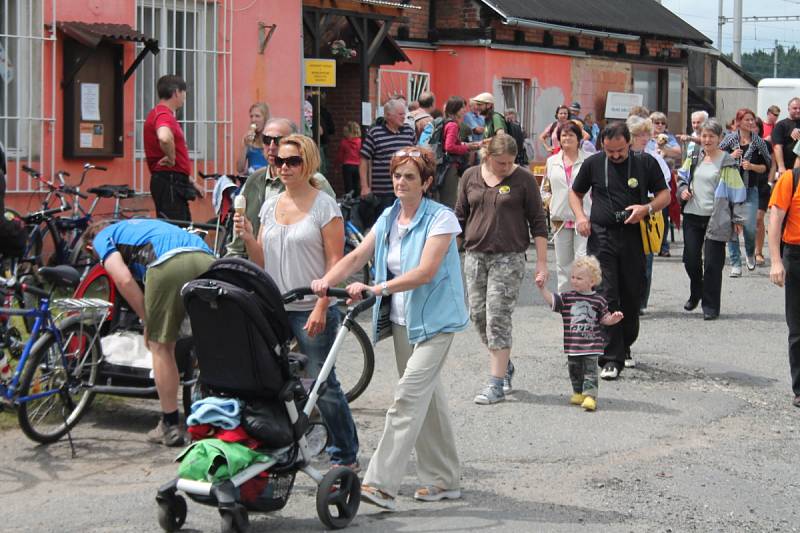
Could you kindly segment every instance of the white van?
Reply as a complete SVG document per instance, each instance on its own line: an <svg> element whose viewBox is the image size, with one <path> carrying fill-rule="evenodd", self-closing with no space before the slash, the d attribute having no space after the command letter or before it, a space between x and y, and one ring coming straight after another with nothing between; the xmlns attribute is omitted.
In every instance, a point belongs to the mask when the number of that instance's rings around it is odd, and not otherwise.
<svg viewBox="0 0 800 533"><path fill-rule="evenodd" d="M757 98L757 107L756 111L757 115L763 118L766 117L767 108L772 105L777 105L781 110L779 120L787 117L787 105L790 99L794 97L800 97L800 78L764 78L758 83Z"/></svg>

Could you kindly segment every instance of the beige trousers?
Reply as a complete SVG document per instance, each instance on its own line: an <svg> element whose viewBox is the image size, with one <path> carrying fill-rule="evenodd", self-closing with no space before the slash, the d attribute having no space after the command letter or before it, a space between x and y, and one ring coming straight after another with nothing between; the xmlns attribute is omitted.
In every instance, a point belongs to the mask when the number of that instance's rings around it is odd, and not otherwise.
<svg viewBox="0 0 800 533"><path fill-rule="evenodd" d="M394 402L387 412L384 431L364 477L364 483L396 497L406 471L412 449L416 450L418 476L422 486L434 485L448 490L459 489L460 470L456 447L445 395L439 376L454 335L450 333L441 333L426 341L413 346L409 344L406 327L393 324L392 329L397 367L400 379L395 392Z"/></svg>

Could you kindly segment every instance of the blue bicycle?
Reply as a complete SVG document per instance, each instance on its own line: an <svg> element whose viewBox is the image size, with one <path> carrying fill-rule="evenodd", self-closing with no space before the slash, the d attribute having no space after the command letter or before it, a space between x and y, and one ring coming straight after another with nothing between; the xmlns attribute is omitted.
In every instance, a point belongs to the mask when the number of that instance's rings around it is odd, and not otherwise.
<svg viewBox="0 0 800 533"><path fill-rule="evenodd" d="M10 379L0 381L0 407L11 406L16 408L21 430L31 439L40 443L53 443L69 432L78 422L92 402L102 354L98 332L108 314L109 302L97 299L52 299L53 290L76 285L80 278L78 271L66 264L54 267L44 267L39 270L40 276L53 288L49 291L12 280L0 279L4 292L21 291L37 296L39 300L37 307L25 309L1 307L0 314L34 318L33 328L14 371ZM51 308L58 308L61 312L54 317Z"/></svg>
<svg viewBox="0 0 800 533"><path fill-rule="evenodd" d="M344 254L346 255L356 248L364 239L364 235L354 223L352 219L352 211L358 208L359 198L355 197L352 192L347 192L338 202L344 220L345 238L345 245ZM361 270L355 273L345 280L344 284L346 286L354 282L360 282L369 285L375 276L374 267L371 259Z"/></svg>

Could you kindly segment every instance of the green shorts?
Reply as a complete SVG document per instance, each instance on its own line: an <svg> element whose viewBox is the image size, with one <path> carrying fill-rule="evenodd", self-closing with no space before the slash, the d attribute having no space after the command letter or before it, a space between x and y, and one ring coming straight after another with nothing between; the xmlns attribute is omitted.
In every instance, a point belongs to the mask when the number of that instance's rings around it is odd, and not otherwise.
<svg viewBox="0 0 800 533"><path fill-rule="evenodd" d="M149 340L162 343L176 342L181 324L185 316L185 311L180 291L184 284L206 271L215 259L212 255L202 252L182 252L153 267L148 268L145 281L144 302L147 328Z"/></svg>

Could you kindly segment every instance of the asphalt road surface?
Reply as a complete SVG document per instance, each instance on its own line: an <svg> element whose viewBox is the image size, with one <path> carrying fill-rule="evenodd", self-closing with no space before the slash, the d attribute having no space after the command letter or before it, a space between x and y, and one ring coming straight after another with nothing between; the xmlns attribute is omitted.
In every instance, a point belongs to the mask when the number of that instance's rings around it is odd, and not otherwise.
<svg viewBox="0 0 800 533"><path fill-rule="evenodd" d="M700 310L688 314L681 309L689 293L678 245L673 245L673 258L657 258L650 305L633 351L638 367L626 370L617 382L601 382L598 410L591 414L567 403L571 392L561 340L560 317L546 308L532 283L533 256L514 320L515 390L504 404L477 406L471 400L487 378L487 357L473 329L457 335L443 374L453 416L462 466L463 500L427 505L410 498L416 486L413 459L394 514L363 503L351 531L665 531L796 531L798 527L800 409L791 406L782 290L769 284L767 267L735 279L723 278L722 315L718 321L704 322ZM3 531L120 532L159 531L154 498L158 486L176 474L175 451L146 443L143 436L158 420L156 401L117 401L101 403L73 432L78 457L72 459L67 441L36 447L15 428L0 433L0 443L5 459L0 466L0 505ZM361 443L361 462L365 467L380 435L397 374L389 344L377 346L376 376L366 393L352 405ZM251 515L252 531L321 531L314 504L315 484L300 473L286 509L269 515ZM190 502L185 531L219 531L217 510Z"/></svg>

